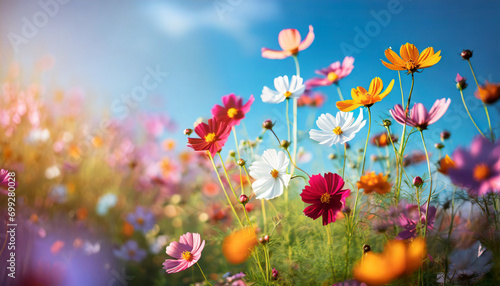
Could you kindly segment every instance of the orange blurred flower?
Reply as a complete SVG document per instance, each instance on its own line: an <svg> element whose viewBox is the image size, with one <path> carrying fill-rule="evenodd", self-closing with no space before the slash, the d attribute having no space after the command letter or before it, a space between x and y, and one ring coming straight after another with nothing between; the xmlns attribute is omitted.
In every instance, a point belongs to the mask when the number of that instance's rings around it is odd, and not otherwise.
<svg viewBox="0 0 500 286"><path fill-rule="evenodd" d="M224 240L222 244L222 252L227 261L232 264L240 264L246 261L250 255L254 248L258 243L256 235L254 231L248 227L244 229L238 230L227 236Z"/></svg>
<svg viewBox="0 0 500 286"><path fill-rule="evenodd" d="M417 72L418 69L422 69L430 67L434 65L439 62L441 58L440 51L434 53L433 47L429 47L425 49L421 54L418 50L413 44L407 43L402 45L400 49L401 58L390 48L385 50L385 54L390 63L385 62L382 60L383 65L392 70L397 70L402 71L406 70L408 75Z"/></svg>
<svg viewBox="0 0 500 286"><path fill-rule="evenodd" d="M388 193L391 189L391 185L388 181L388 175L383 176L383 173L379 173L378 175L373 171L366 174L360 177L360 179L357 183L358 189L364 189L365 194L369 194L375 192L382 195Z"/></svg>
<svg viewBox="0 0 500 286"><path fill-rule="evenodd" d="M340 111L347 112L352 111L362 106L369 107L385 98L392 90L394 84L394 80L392 80L386 90L382 92L383 86L383 82L379 77L375 77L371 82L368 92L364 87L359 86L355 89L354 87L351 91L352 100L337 101L336 106Z"/></svg>
<svg viewBox="0 0 500 286"><path fill-rule="evenodd" d="M84 207L81 207L77 209L76 214L77 219L81 221L86 219L88 215L88 209Z"/></svg>
<svg viewBox="0 0 500 286"><path fill-rule="evenodd" d="M370 285L384 285L405 275L409 275L422 266L424 257L426 254L426 245L425 240L419 237L409 244L400 240L393 240L388 242L385 247L384 252L379 254L371 252L366 253L364 257L355 267L353 271L355 279Z"/></svg>
<svg viewBox="0 0 500 286"><path fill-rule="evenodd" d="M480 99L480 100L486 104L492 104L496 102L500 97L500 83L490 83L486 81L484 85L481 85L475 93L476 98Z"/></svg>
<svg viewBox="0 0 500 286"><path fill-rule="evenodd" d="M93 146L97 148L101 146L102 146L103 142L103 139L100 137L98 136L96 136L92 138L92 142Z"/></svg>
<svg viewBox="0 0 500 286"><path fill-rule="evenodd" d="M203 185L202 192L206 195L211 197L216 196L219 192L219 185L213 182L208 182Z"/></svg>
<svg viewBox="0 0 500 286"><path fill-rule="evenodd" d="M391 145L391 141L388 136L386 132L382 132L373 136L371 139L371 143L376 146L379 147L385 147ZM393 135L391 135L392 142L395 143L396 143L398 139L397 136Z"/></svg>
<svg viewBox="0 0 500 286"><path fill-rule="evenodd" d="M50 249L51 254L56 254L61 251L61 250L64 246L65 245L63 241L59 240L56 240L52 245Z"/></svg>
<svg viewBox="0 0 500 286"><path fill-rule="evenodd" d="M176 144L175 140L171 139L165 139L162 144L164 149L167 151L171 151L171 150L175 149Z"/></svg>
<svg viewBox="0 0 500 286"><path fill-rule="evenodd" d="M131 237L133 235L134 231L134 226L131 224L125 221L122 226L121 231L122 234L127 237Z"/></svg>
<svg viewBox="0 0 500 286"><path fill-rule="evenodd" d="M445 157L440 159L438 163L439 167L438 166L438 171L443 174L446 175L448 174L448 170L449 168L453 168L455 167L455 163L447 154Z"/></svg>

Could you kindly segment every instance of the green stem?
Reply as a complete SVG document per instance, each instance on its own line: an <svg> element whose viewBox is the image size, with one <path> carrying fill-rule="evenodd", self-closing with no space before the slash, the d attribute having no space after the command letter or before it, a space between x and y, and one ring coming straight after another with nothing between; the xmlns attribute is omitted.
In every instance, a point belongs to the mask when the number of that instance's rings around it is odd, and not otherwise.
<svg viewBox="0 0 500 286"><path fill-rule="evenodd" d="M212 286L212 285L208 280L203 271L200 265L198 264L200 263L196 263L196 264L200 270L205 280L208 285Z"/></svg>
<svg viewBox="0 0 500 286"><path fill-rule="evenodd" d="M221 186L224 192L226 197L231 208L241 227L243 227L243 225L233 205L232 204L230 199L228 195L218 171L212 156L208 150L207 153L209 156L213 167L216 173ZM220 156L220 153L219 154Z"/></svg>
<svg viewBox="0 0 500 286"><path fill-rule="evenodd" d="M403 110L405 110L404 101L404 94L402 84L400 71L398 69L398 74L400 87L402 100L402 104Z"/></svg>
<svg viewBox="0 0 500 286"><path fill-rule="evenodd" d="M347 158L347 149L346 144L348 143L345 143L344 146L344 158L343 163L342 174L342 178L344 178L345 174L346 156Z"/></svg>
<svg viewBox="0 0 500 286"><path fill-rule="evenodd" d="M425 223L424 230L424 234L423 236L425 240L427 229L428 219L428 215L430 203L432 195L432 187L433 181L432 177L430 161L424 137L423 132L424 131L420 130L422 140L426 156L428 168L429 175L430 181L429 191L429 195L426 206Z"/></svg>
<svg viewBox="0 0 500 286"><path fill-rule="evenodd" d="M326 227L327 236L328 244L330 259L332 270L333 279L335 282L335 270L333 254L332 238L331 234L330 225L327 224L325 227Z"/></svg>
<svg viewBox="0 0 500 286"><path fill-rule="evenodd" d="M366 139L365 146L363 154L363 158L362 169L361 175L363 175L364 174L365 166L366 153L368 145L370 132L371 130L371 114L370 107L367 107L369 118L369 122L368 131Z"/></svg>
<svg viewBox="0 0 500 286"><path fill-rule="evenodd" d="M491 138L494 143L495 140L494 134L493 132L490 118L488 110L486 104L483 102L482 101L483 107L484 107L487 118L488 123L491 135ZM469 65L475 81L477 88L481 88L480 87L478 83L477 79L470 61L470 59L466 60L468 61Z"/></svg>
<svg viewBox="0 0 500 286"><path fill-rule="evenodd" d="M235 198L238 199L238 197L235 192L233 187L232 186L228 173L225 167L224 161L219 151L218 154L221 161L221 164L223 168L224 172L225 175L231 190Z"/></svg>
<svg viewBox="0 0 500 286"><path fill-rule="evenodd" d="M298 105L297 103L298 99L294 97L293 102L293 150L292 155L293 153L293 161L295 161L297 153L298 142L297 141L298 126L297 115L297 109ZM299 62L297 56L298 55L293 55L294 62L295 62L296 72L296 76L300 78L300 69ZM291 174L293 175L295 167L296 166L292 166L291 169Z"/></svg>
<svg viewBox="0 0 500 286"><path fill-rule="evenodd" d="M290 122L289 117L289 99L286 99L286 118L288 134L288 142L290 142L291 138ZM277 143L280 144L280 142Z"/></svg>
<svg viewBox="0 0 500 286"><path fill-rule="evenodd" d="M336 85L337 91L341 101L344 101L343 95L340 88L339 83L336 83Z"/></svg>
<svg viewBox="0 0 500 286"><path fill-rule="evenodd" d="M469 110L464 99L464 97L462 89L459 89L461 96L462 101L467 112L472 122L481 135L485 137L485 136L479 128L475 122L470 112L469 111Z"/></svg>

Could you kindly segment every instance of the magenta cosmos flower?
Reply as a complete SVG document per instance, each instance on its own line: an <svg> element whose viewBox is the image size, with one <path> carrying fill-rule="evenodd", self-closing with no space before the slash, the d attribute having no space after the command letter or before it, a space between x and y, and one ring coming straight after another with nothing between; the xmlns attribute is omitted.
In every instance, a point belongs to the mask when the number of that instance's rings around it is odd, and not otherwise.
<svg viewBox="0 0 500 286"><path fill-rule="evenodd" d="M165 269L167 273L176 273L187 269L196 263L201 257L201 253L204 248L205 244L205 240L201 241L201 236L197 233L190 233L188 232L180 237L179 242L173 241L166 249L166 253L177 259L167 259L163 264Z"/></svg>
<svg viewBox="0 0 500 286"><path fill-rule="evenodd" d="M336 215L342 208L345 204L346 199L350 193L350 189L343 189L344 185L344 181L338 174L326 173L324 176L316 175L311 176L309 180L309 185L304 188L300 196L302 197L303 202L311 204L304 209L304 214L309 217L315 220L321 216L323 219L323 226L336 221Z"/></svg>
<svg viewBox="0 0 500 286"><path fill-rule="evenodd" d="M320 77L313 78L307 81L305 85L312 88L320 86L328 86L334 84L336 84L342 79L349 75L352 71L354 67L353 63L355 58L349 56L344 58L342 64L338 61L333 63L329 66L320 70L315 71L318 74L324 76L324 78L318 78Z"/></svg>
<svg viewBox="0 0 500 286"><path fill-rule="evenodd" d="M453 184L466 188L470 196L482 196L490 192L500 192L500 143L493 143L480 135L473 140L469 151L458 147L454 152L452 158L456 167L448 169L448 174Z"/></svg>
<svg viewBox="0 0 500 286"><path fill-rule="evenodd" d="M279 44L282 49L281 51L264 48L261 49L262 57L270 59L283 59L289 57L293 55L297 55L299 51L301 51L309 47L313 42L315 37L312 25L309 25L309 32L305 39L301 43L301 36L297 29L285 29L280 32L278 38Z"/></svg>
<svg viewBox="0 0 500 286"><path fill-rule="evenodd" d="M221 150L227 140L231 130L231 126L225 123L214 118L208 120L208 124L204 123L201 123L196 126L194 132L201 138L188 138L188 146L196 151L209 151L212 156L216 156L214 155Z"/></svg>
<svg viewBox="0 0 500 286"><path fill-rule="evenodd" d="M239 125L240 121L244 118L246 113L249 111L251 106L254 101L253 95L251 95L247 103L243 105L243 99L240 97L233 94L230 94L222 97L223 106L218 105L216 104L212 109L212 116L218 120L226 123L230 125L230 126Z"/></svg>
<svg viewBox="0 0 500 286"><path fill-rule="evenodd" d="M421 103L415 103L413 107L410 111L410 115L405 117L406 113L400 104L395 105L393 109L389 111L393 118L400 124L415 127L421 130L425 130L427 126L433 124L443 116L447 110L451 102L451 99L446 99L444 98L436 101L429 112L427 110Z"/></svg>

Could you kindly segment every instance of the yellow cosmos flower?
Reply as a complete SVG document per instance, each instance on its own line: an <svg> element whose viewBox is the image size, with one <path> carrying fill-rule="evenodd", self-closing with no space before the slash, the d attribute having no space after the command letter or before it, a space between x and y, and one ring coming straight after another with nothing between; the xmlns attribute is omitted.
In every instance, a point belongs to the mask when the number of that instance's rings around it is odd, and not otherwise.
<svg viewBox="0 0 500 286"><path fill-rule="evenodd" d="M386 90L382 92L383 88L383 84L382 80L378 76L371 81L370 86L368 92L364 87L358 86L355 90L354 87L351 91L352 100L346 100L337 102L336 105L338 109L344 112L349 112L356 109L361 106L370 107L375 103L380 101L384 98L390 93L392 89L394 84L394 80L392 80Z"/></svg>
<svg viewBox="0 0 500 286"><path fill-rule="evenodd" d="M438 171L443 174L446 175L448 174L448 170L451 168L455 168L455 163L447 154L445 157L440 159L438 163Z"/></svg>
<svg viewBox="0 0 500 286"><path fill-rule="evenodd" d="M441 50L435 53L433 47L429 47L425 49L421 54L418 50L413 44L407 43L402 45L400 49L400 53L401 57L396 54L392 49L386 49L385 54L390 63L384 62L382 59L382 63L388 68L392 70L407 71L407 74L412 74L418 70L430 67L434 65L439 62L441 58L440 54Z"/></svg>

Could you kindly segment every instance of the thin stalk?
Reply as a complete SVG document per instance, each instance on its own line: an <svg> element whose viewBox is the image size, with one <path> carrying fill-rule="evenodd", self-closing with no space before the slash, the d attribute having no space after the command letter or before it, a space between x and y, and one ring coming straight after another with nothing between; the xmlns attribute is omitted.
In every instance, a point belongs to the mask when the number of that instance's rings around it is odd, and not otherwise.
<svg viewBox="0 0 500 286"><path fill-rule="evenodd" d="M467 112L472 122L476 128L483 137L485 137L485 136L479 128L473 118L468 108L464 99L464 97L462 89L459 89L461 96L462 101Z"/></svg>
<svg viewBox="0 0 500 286"><path fill-rule="evenodd" d="M238 197L235 192L230 181L230 179L227 171L225 167L224 161L219 151L218 154L221 161L221 164L223 168L224 172L225 175L231 190L235 198L238 199Z"/></svg>
<svg viewBox="0 0 500 286"><path fill-rule="evenodd" d="M495 140L494 134L493 132L490 118L487 106L486 105L483 101L483 107L484 107L487 118L488 123L491 135L491 138L494 143ZM472 66L470 60L471 59L466 60L468 61L470 68L474 78L476 84L478 89L480 87L479 85L476 77Z"/></svg>
<svg viewBox="0 0 500 286"><path fill-rule="evenodd" d="M290 122L289 117L289 99L286 99L286 118L288 134L287 140L288 138L288 142L290 142L291 138ZM279 141L278 144L280 143Z"/></svg>
<svg viewBox="0 0 500 286"><path fill-rule="evenodd" d="M428 168L429 175L430 181L429 191L429 195L426 206L425 223L424 230L424 234L423 236L425 240L425 238L427 230L428 216L429 209L432 193L432 187L433 181L432 177L430 161L426 145L424 137L423 132L424 131L420 130L422 140L426 156Z"/></svg>
<svg viewBox="0 0 500 286"><path fill-rule="evenodd" d="M261 206L263 218L264 230L265 233L267 233L267 219L265 205L265 200L261 200Z"/></svg>
<svg viewBox="0 0 500 286"><path fill-rule="evenodd" d="M200 265L198 264L200 263L196 263L196 264L200 270L205 280L208 285L212 286L212 285L208 280L205 275Z"/></svg>
<svg viewBox="0 0 500 286"><path fill-rule="evenodd" d="M297 109L298 105L297 103L298 99L294 97L293 102L293 150L292 155L293 153L293 160L294 162L297 154L298 141L297 143L297 140L298 127L297 114ZM300 77L300 69L299 62L296 54L293 57L295 64L297 77ZM293 175L295 166L291 166L291 174Z"/></svg>
<svg viewBox="0 0 500 286"><path fill-rule="evenodd" d="M294 161L289 151L288 152L288 148L284 148L287 153L289 158L290 158L290 162L292 163L292 166L303 172L305 174L310 178L310 175L306 172L297 166ZM279 143L280 142L279 138L274 131L275 130L270 129L273 134ZM292 174L292 173L293 172L289 173Z"/></svg>
<svg viewBox="0 0 500 286"><path fill-rule="evenodd" d="M232 126L232 131L234 135L235 143L236 148L238 157L237 158L238 160L241 159L237 137L236 131L234 126ZM239 169L240 177L241 193L243 196L244 192L244 189L242 173L242 168L240 165Z"/></svg>
<svg viewBox="0 0 500 286"><path fill-rule="evenodd" d="M344 146L344 158L343 163L342 174L342 178L344 178L345 174L346 156L347 158L347 149L346 144L348 143L345 143Z"/></svg>
<svg viewBox="0 0 500 286"><path fill-rule="evenodd" d="M398 74L400 87L402 100L402 104L403 110L405 110L404 101L404 94L402 84L400 71L398 69Z"/></svg>
<svg viewBox="0 0 500 286"><path fill-rule="evenodd" d="M371 129L371 114L370 107L367 107L369 118L369 122L368 131L366 139L365 146L363 154L363 158L362 169L361 175L365 174L364 173L365 167L366 153L368 145L369 137Z"/></svg>
<svg viewBox="0 0 500 286"><path fill-rule="evenodd" d="M341 101L344 101L343 95L340 88L339 84L337 83L336 85L337 91Z"/></svg>
<svg viewBox="0 0 500 286"><path fill-rule="evenodd" d="M328 244L330 259L332 270L333 280L335 280L335 269L333 255L332 238L331 234L330 225L329 225L324 226L326 227L327 236Z"/></svg>
<svg viewBox="0 0 500 286"><path fill-rule="evenodd" d="M229 204L231 208L241 227L243 227L243 225L233 205L232 204L230 199L228 195L218 171L214 162L212 155L207 150L207 153L209 156L213 167L216 173L221 186L224 192ZM220 153L219 154L220 156Z"/></svg>

